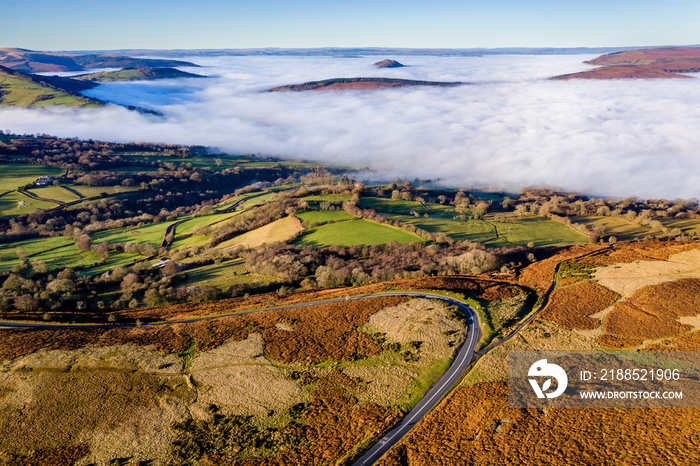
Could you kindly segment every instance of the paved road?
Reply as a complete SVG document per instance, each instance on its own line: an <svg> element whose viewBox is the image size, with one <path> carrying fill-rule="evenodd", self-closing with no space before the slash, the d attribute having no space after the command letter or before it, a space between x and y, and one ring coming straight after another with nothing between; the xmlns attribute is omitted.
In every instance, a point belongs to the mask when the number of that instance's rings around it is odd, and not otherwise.
<svg viewBox="0 0 700 466"><path fill-rule="evenodd" d="M354 297L340 298L299 304L217 315L185 320L143 324L141 327L168 325L201 321L236 315L243 315L277 310L298 308L344 301L351 301L381 297L394 296L403 296L438 300L450 304L457 305L467 318L467 339L458 349L453 363L443 375L405 417L357 460L353 464L353 466L368 466L374 463L416 425L453 387L473 360L476 346L481 337L481 333L478 317L474 310L463 302L443 296L419 292L386 292ZM137 325L114 325L100 324L96 325L5 322L0 321L0 328L5 327L41 329L59 329L72 328L89 329L112 328L131 328Z"/></svg>

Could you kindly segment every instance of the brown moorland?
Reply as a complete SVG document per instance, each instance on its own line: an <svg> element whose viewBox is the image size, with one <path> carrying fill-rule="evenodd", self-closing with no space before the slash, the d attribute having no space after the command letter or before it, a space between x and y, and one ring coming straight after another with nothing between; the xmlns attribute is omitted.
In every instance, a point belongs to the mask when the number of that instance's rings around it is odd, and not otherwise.
<svg viewBox="0 0 700 466"><path fill-rule="evenodd" d="M337 78L320 81L308 82L301 84L297 84L280 86L270 89L269 92L288 91L329 90L374 90L382 88L391 88L413 86L427 86L450 87L462 85L465 83L457 82L443 82L412 80L391 78L359 77L357 78Z"/></svg>
<svg viewBox="0 0 700 466"><path fill-rule="evenodd" d="M642 49L606 54L586 62L592 65L601 65L602 67L582 72L563 75L551 78L557 80L580 79L619 79L642 78L688 78L690 77L679 73L691 73L700 72L700 47L663 47L662 48Z"/></svg>
<svg viewBox="0 0 700 466"><path fill-rule="evenodd" d="M679 323L678 318L685 316L689 317L697 315L700 311L700 279L691 278L679 280L651 286L647 286L639 290L631 297L618 303L606 318L603 327L605 333L620 338L648 340L675 336L693 329L690 325Z"/></svg>
<svg viewBox="0 0 700 466"><path fill-rule="evenodd" d="M548 304L539 317L552 322L568 330L592 330L600 326L600 320L588 316L604 310L620 298L619 294L607 288L590 281L586 281L567 287L558 289L554 291Z"/></svg>
<svg viewBox="0 0 700 466"><path fill-rule="evenodd" d="M700 422L695 409L664 409L660 410L640 409L552 409L544 411L537 410L511 409L507 408L507 383L500 382L479 384L469 387L460 387L425 418L402 442L395 446L378 464L382 466L396 466L409 464L413 466L478 464L484 465L559 464L627 465L640 464L676 464L681 457L684 464L697 464L700 460Z"/></svg>

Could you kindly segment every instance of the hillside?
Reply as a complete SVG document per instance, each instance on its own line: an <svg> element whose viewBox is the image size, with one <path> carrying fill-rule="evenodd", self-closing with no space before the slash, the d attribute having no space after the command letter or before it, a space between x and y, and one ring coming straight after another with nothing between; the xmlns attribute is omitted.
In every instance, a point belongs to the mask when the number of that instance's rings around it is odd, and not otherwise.
<svg viewBox="0 0 700 466"><path fill-rule="evenodd" d="M281 86L270 89L269 92L286 91L328 90L364 89L362 90L414 86L431 86L448 87L466 84L459 82L442 82L411 80L390 78L383 78L361 77L359 78L337 78L320 81L307 82L302 84L298 84Z"/></svg>
<svg viewBox="0 0 700 466"><path fill-rule="evenodd" d="M95 87L92 83L78 81L67 78L39 76L31 75L0 66L0 105L5 106L32 107L40 107L52 105L63 105L83 107L88 106L99 106L105 104L103 102L80 95L80 91Z"/></svg>
<svg viewBox="0 0 700 466"><path fill-rule="evenodd" d="M375 63L375 67L376 66L380 68L396 68L403 67L407 66L395 60L387 59L385 59Z"/></svg>
<svg viewBox="0 0 700 466"><path fill-rule="evenodd" d="M552 78L557 80L576 79L619 79L642 78L685 78L689 77L679 73L691 73L700 72L700 48L692 47L667 47L663 48L643 49L606 54L584 63L595 65L600 65L601 67L587 71L559 76Z"/></svg>
<svg viewBox="0 0 700 466"><path fill-rule="evenodd" d="M16 48L1 48L0 53L0 65L19 71L30 72L58 72L81 71L93 68L122 67L164 67L187 66L198 66L192 63L176 60L149 59L103 54L98 55L92 54L85 55L48 52L42 52Z"/></svg>
<svg viewBox="0 0 700 466"><path fill-rule="evenodd" d="M139 80L151 80L181 78L202 78L203 76L178 70L174 68L166 67L150 68L152 67L139 67L137 68L125 68L121 70L87 74L74 77L74 79L83 81L98 82L126 81Z"/></svg>

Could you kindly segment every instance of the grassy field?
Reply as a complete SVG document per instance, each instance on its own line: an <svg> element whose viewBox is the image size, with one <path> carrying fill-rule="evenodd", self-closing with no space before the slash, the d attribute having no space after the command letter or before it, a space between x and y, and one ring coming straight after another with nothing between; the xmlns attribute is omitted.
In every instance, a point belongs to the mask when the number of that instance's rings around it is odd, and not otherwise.
<svg viewBox="0 0 700 466"><path fill-rule="evenodd" d="M48 209L56 207L58 204L32 199L18 192L10 192L0 196L0 216L7 217L12 217L24 214L28 214L40 209ZM22 207L20 207L20 203L22 203Z"/></svg>
<svg viewBox="0 0 700 466"><path fill-rule="evenodd" d="M660 232L653 232L650 228L639 226L623 218L619 217L604 216L602 217L591 216L589 217L571 217L572 223L577 223L582 224L589 228L593 228L599 230L603 237L614 236L621 241L630 241L644 238L646 235L656 236Z"/></svg>
<svg viewBox="0 0 700 466"><path fill-rule="evenodd" d="M104 273L113 269L119 266L130 266L142 259L144 259L144 256L138 254L118 253L112 251L105 263L96 265L80 272L86 275L94 275Z"/></svg>
<svg viewBox="0 0 700 466"><path fill-rule="evenodd" d="M409 215L412 210L421 215L428 213L421 203L416 201L408 201L384 198L370 197L364 197L360 199L360 208L365 209L372 209L379 213L397 214L404 215ZM454 207L431 203L427 203L429 207L436 215L453 217L454 213Z"/></svg>
<svg viewBox="0 0 700 466"><path fill-rule="evenodd" d="M74 194L70 191L57 186L44 186L27 190L29 193L42 198L50 199L66 203L79 199L78 195Z"/></svg>
<svg viewBox="0 0 700 466"><path fill-rule="evenodd" d="M544 217L527 217L521 218L515 223L506 223L493 221L487 216L486 221L495 227L498 233L498 237L488 241L485 244L492 247L511 246L524 246L531 242L535 243L535 247L552 246L561 246L575 244L586 244L588 241L587 237L582 234L563 224L548 219Z"/></svg>
<svg viewBox="0 0 700 466"><path fill-rule="evenodd" d="M303 230L300 221L294 217L286 217L251 231L242 234L217 245L217 249L223 249L234 246L241 245L252 248L265 244L281 241L288 241Z"/></svg>
<svg viewBox="0 0 700 466"><path fill-rule="evenodd" d="M186 283L187 286L194 286L211 285L215 286L223 291L227 290L230 286L237 284L250 284L255 287L264 286L280 282L276 278L258 274L247 273L242 259L236 259L216 264L211 264L186 271L188 279Z"/></svg>
<svg viewBox="0 0 700 466"><path fill-rule="evenodd" d="M346 246L359 245L368 245L388 243L394 241L400 243L421 242L425 241L418 236L395 227L389 226L362 219L324 225L311 229L299 238L296 242L298 244L324 247L334 245Z"/></svg>
<svg viewBox="0 0 700 466"><path fill-rule="evenodd" d="M313 223L324 224L329 222L349 220L353 218L353 216L343 211L309 211L298 213L296 216L301 220L308 223Z"/></svg>
<svg viewBox="0 0 700 466"><path fill-rule="evenodd" d="M20 187L33 182L40 176L58 176L63 174L65 170L55 166L36 164L12 163L0 163L0 191L14 190Z"/></svg>
<svg viewBox="0 0 700 466"><path fill-rule="evenodd" d="M72 243L70 244L35 254L29 258L30 262L35 259L45 261L49 270L58 270L69 267L75 268L89 266L98 262L98 256L91 252L84 252L79 249ZM5 271L10 270L20 262L17 259L0 262L0 271Z"/></svg>
<svg viewBox="0 0 700 466"><path fill-rule="evenodd" d="M19 250L26 256L31 256L38 253L70 244L74 244L73 240L60 236L56 237L43 237L9 243L0 244L0 260L4 261L16 259L17 257L16 251Z"/></svg>
<svg viewBox="0 0 700 466"><path fill-rule="evenodd" d="M313 195L307 196L302 198L302 200L313 202L320 202L324 201L333 202L338 202L347 201L351 200L351 196L347 195L335 194L323 194L321 195Z"/></svg>
<svg viewBox="0 0 700 466"><path fill-rule="evenodd" d="M169 249L171 250L175 250L183 248L187 249L194 246L198 246L206 244L209 240L210 237L205 235L190 235L182 237L176 236L176 239L170 244Z"/></svg>
<svg viewBox="0 0 700 466"><path fill-rule="evenodd" d="M33 107L43 107L55 105L59 105L83 107L98 107L99 105L84 98L74 96L58 90L42 86L29 80L28 78L22 78L0 71L0 88L3 92L0 96L0 106Z"/></svg>
<svg viewBox="0 0 700 466"><path fill-rule="evenodd" d="M139 189L136 187L110 186L96 186L74 185L69 186L65 186L67 189L85 197L90 197L99 196L103 193L107 193L107 195L113 195L118 193L135 191Z"/></svg>
<svg viewBox="0 0 700 466"><path fill-rule="evenodd" d="M222 214L217 214L195 217L176 226L176 239L182 236L190 235L196 227L202 226L206 226L214 224L230 218L236 214L224 213Z"/></svg>
<svg viewBox="0 0 700 466"><path fill-rule="evenodd" d="M97 233L94 237L94 242L99 243L107 241L118 243L147 243L159 248L164 238L165 231L169 225L175 223L175 221L168 221L144 226L129 230L126 229L112 230Z"/></svg>
<svg viewBox="0 0 700 466"><path fill-rule="evenodd" d="M445 233L456 241L462 241L466 240L476 242L484 243L497 238L496 227L487 222L476 220L468 220L468 221L428 217L419 217L396 215L388 215L387 218L401 222L411 224L431 233Z"/></svg>

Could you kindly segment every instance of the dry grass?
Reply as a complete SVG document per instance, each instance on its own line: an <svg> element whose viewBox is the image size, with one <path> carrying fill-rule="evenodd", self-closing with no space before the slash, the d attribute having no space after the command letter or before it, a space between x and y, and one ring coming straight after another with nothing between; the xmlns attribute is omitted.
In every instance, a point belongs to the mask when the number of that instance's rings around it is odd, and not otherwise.
<svg viewBox="0 0 700 466"><path fill-rule="evenodd" d="M283 372L271 364L263 354L264 348L260 334L251 334L245 341L230 341L210 351L200 354L195 358L191 369L192 381L198 389L197 403L190 409L199 414L199 418L206 419L205 410L211 404L225 407L225 414L264 415L270 410L284 410L296 403L308 402L311 398L297 384L286 379Z"/></svg>
<svg viewBox="0 0 700 466"><path fill-rule="evenodd" d="M216 249L223 249L235 246L243 246L249 248L255 248L265 244L283 241L288 241L304 230L299 219L293 216L289 216L233 238L218 245Z"/></svg>
<svg viewBox="0 0 700 466"><path fill-rule="evenodd" d="M605 333L622 338L648 340L674 336L692 329L690 325L684 324L679 321L679 317L695 317L700 311L700 279L684 279L642 288L626 300L618 303L605 319L604 326Z"/></svg>
<svg viewBox="0 0 700 466"><path fill-rule="evenodd" d="M472 387L460 387L409 434L407 438L393 448L377 465L386 466L465 465L469 464L490 465L629 465L698 464L700 460L697 410L689 409L616 409L552 409L545 411L507 408L507 387L505 382L479 384Z"/></svg>
<svg viewBox="0 0 700 466"><path fill-rule="evenodd" d="M366 331L371 333L378 332L385 334L388 341L401 343L402 347L413 342L419 342L418 355L421 361L426 363L452 356L459 344L466 336L466 328L459 322L448 317L449 311L444 304L432 300L422 299L414 299L393 307L384 308L370 317Z"/></svg>
<svg viewBox="0 0 700 466"><path fill-rule="evenodd" d="M604 310L620 298L619 294L609 289L589 281L555 290L552 294L548 304L539 317L557 324L566 329L592 330L600 326L601 321L590 316Z"/></svg>
<svg viewBox="0 0 700 466"><path fill-rule="evenodd" d="M601 284L627 298L631 297L636 291L644 287L684 278L700 278L700 249L693 249L670 255L667 260L651 261L643 261L637 260L633 262L597 268L593 277Z"/></svg>
<svg viewBox="0 0 700 466"><path fill-rule="evenodd" d="M370 403L382 406L394 406L408 401L407 391L411 383L418 375L418 374L404 367L398 366L370 367L355 366L342 369L344 373L349 377L358 381L359 388L354 393L360 402L365 403Z"/></svg>

